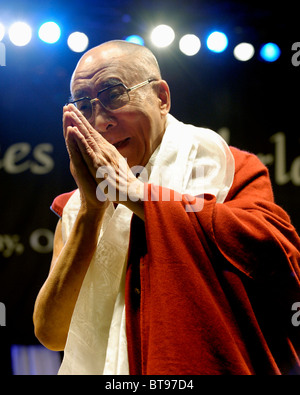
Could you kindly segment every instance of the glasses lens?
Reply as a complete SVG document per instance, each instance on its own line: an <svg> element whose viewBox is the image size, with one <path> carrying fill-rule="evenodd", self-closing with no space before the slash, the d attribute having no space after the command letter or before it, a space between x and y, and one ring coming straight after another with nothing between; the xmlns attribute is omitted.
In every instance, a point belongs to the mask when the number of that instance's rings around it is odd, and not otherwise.
<svg viewBox="0 0 300 395"><path fill-rule="evenodd" d="M109 109L110 110L115 110L120 108L126 105L130 101L128 93L126 89L123 85L120 84L112 87L102 92L98 95L98 98L105 108Z"/></svg>
<svg viewBox="0 0 300 395"><path fill-rule="evenodd" d="M92 116L92 105L89 99L81 99L83 100L78 100L75 104L76 106L79 110L85 117L86 119L90 119Z"/></svg>

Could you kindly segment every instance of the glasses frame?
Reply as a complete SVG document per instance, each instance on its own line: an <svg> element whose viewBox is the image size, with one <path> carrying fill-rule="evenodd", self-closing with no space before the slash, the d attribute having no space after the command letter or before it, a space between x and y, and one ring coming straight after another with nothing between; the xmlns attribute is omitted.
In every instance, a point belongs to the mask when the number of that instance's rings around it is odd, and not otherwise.
<svg viewBox="0 0 300 395"><path fill-rule="evenodd" d="M128 88L125 84L121 82L117 84L108 87L104 89L99 91L96 98L92 99L89 97L83 97L73 101L70 101L66 104L72 104L76 105L76 103L77 103L84 100L89 100L92 110L91 116L87 119L89 120L93 118L94 111L93 108L93 103L98 102L108 111L116 111L126 106L130 101L130 97L129 93L132 91L142 87L149 84L154 81L158 81L154 78L150 78L130 88ZM103 104L99 97L102 93L110 89L117 87L118 86L123 86L128 96L128 102L121 106L115 109L113 109L107 108L107 106Z"/></svg>

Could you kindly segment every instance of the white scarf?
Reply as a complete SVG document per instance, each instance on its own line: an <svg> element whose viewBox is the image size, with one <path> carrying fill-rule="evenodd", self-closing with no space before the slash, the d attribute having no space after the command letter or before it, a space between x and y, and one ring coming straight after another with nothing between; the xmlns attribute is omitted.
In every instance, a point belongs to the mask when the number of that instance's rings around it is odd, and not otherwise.
<svg viewBox="0 0 300 395"><path fill-rule="evenodd" d="M96 250L86 275L74 310L64 353L64 357L59 374L80 375L104 374L117 375L129 374L126 333L125 312L125 277L129 240L130 224L132 212L120 203L116 209L110 204L105 214ZM234 173L234 159L225 141L217 134L210 130L183 124L168 114L166 130L161 143L152 156L146 168L150 176L148 182L157 185L161 185L170 189L195 196L207 193L215 195L218 203L223 203L232 184ZM80 197L78 189L70 199L64 209L62 219L63 240L66 242L76 218L80 204ZM200 168L204 170L198 178L194 177L195 170Z"/></svg>

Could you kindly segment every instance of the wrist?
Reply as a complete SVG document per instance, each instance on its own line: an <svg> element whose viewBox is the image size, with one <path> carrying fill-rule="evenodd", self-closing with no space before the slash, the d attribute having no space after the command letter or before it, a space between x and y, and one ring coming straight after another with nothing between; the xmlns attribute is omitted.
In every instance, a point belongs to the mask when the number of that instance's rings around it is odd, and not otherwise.
<svg viewBox="0 0 300 395"><path fill-rule="evenodd" d="M136 178L134 181L130 183L128 190L127 198L126 201L119 201L128 208L136 215L143 220L144 220L144 202L145 188L145 184Z"/></svg>
<svg viewBox="0 0 300 395"><path fill-rule="evenodd" d="M98 206L90 206L86 204L81 204L81 206L78 212L78 216L82 221L92 223L96 223L101 222L105 212L108 205L109 204L102 204L100 202Z"/></svg>
<svg viewBox="0 0 300 395"><path fill-rule="evenodd" d="M141 202L145 201L144 200L145 190L145 184L141 181L139 179L135 178L129 185L128 189L128 193L127 197L129 201L136 202L140 201Z"/></svg>

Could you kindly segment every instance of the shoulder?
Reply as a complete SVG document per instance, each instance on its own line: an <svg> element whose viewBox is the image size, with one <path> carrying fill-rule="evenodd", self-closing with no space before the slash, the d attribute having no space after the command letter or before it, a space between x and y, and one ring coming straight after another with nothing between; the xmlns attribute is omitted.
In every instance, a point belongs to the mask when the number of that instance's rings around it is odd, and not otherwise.
<svg viewBox="0 0 300 395"><path fill-rule="evenodd" d="M230 146L230 150L234 158L235 164L235 170L233 184L226 200L230 200L240 192L247 189L248 193L255 193L268 200L272 200L274 199L271 182L268 169L255 154Z"/></svg>
<svg viewBox="0 0 300 395"><path fill-rule="evenodd" d="M269 173L268 169L257 156L253 153L239 149L235 147L230 146L230 150L234 158L235 166L235 178L250 179L261 177L269 178Z"/></svg>
<svg viewBox="0 0 300 395"><path fill-rule="evenodd" d="M268 171L266 167L256 155L250 152L242 150L232 146L230 146L230 150L235 160L235 171L236 173L243 169L245 167L250 165L252 170L252 172L257 170L264 171Z"/></svg>
<svg viewBox="0 0 300 395"><path fill-rule="evenodd" d="M69 200L71 196L75 193L76 190L73 190L73 191L66 193L60 195L55 198L52 203L50 207L51 210L60 217L62 217L63 210L65 206Z"/></svg>

